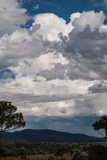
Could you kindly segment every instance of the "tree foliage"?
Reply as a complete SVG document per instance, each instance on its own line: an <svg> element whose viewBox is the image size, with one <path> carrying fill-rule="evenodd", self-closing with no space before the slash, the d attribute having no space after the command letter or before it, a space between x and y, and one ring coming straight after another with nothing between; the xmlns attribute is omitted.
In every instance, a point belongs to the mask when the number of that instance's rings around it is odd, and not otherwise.
<svg viewBox="0 0 107 160"><path fill-rule="evenodd" d="M20 127L24 127L26 123L25 123L22 113L16 113L17 109L17 107L11 104L13 103L6 101L0 101L0 132L7 131L8 131L19 128Z"/></svg>
<svg viewBox="0 0 107 160"><path fill-rule="evenodd" d="M95 128L93 129L98 131L102 129L103 129L105 133L105 137L107 140L107 115L103 115L105 116L102 116L100 120L99 120L94 123L93 123L92 127Z"/></svg>

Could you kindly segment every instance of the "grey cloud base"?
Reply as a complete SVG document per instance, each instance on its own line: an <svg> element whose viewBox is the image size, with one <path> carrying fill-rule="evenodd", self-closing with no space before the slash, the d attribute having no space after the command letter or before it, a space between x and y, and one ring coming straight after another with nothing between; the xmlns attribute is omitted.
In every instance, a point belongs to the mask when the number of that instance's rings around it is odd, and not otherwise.
<svg viewBox="0 0 107 160"><path fill-rule="evenodd" d="M94 122L100 118L96 116L77 117L72 117L74 118L68 117L37 117L35 116L29 117L30 116L24 118L27 120L27 121L29 128L40 129L49 129L67 132L72 133L81 133L94 136L97 135L95 136L101 137L101 135L96 132L92 129L92 126L93 122Z"/></svg>

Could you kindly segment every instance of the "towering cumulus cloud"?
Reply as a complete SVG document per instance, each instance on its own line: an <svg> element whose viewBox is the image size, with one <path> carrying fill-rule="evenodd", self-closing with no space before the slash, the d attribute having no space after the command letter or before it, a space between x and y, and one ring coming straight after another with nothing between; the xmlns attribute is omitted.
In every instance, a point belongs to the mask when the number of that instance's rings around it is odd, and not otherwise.
<svg viewBox="0 0 107 160"><path fill-rule="evenodd" d="M107 26L104 22L106 17L103 11L97 12L92 11L79 13L75 13L71 14L69 24L62 18L52 13L45 13L36 15L31 17L27 15L27 10L21 7L17 0L12 0L4 0L0 0L0 99L12 101L25 116L28 123L27 127L46 128L51 128L70 131L83 132L80 129L80 119L83 124L84 132L89 132L87 126L91 125L93 119L107 112L106 102L107 96ZM25 26L30 18L32 18L33 22L29 29Z"/></svg>

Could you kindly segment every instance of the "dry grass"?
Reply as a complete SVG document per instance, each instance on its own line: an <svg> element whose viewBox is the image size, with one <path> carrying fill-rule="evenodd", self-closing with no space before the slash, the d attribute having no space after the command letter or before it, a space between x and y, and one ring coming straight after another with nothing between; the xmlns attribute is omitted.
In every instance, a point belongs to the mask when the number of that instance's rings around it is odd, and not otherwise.
<svg viewBox="0 0 107 160"><path fill-rule="evenodd" d="M30 155L32 156L27 156L27 160L47 160L49 156L47 155ZM0 160L21 160L21 159L20 155L19 157L0 157Z"/></svg>

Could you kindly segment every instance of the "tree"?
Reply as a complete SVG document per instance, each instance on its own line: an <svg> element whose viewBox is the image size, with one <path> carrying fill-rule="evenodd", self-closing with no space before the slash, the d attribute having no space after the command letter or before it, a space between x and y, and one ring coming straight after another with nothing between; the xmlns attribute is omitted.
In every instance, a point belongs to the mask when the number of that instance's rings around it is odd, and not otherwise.
<svg viewBox="0 0 107 160"><path fill-rule="evenodd" d="M107 140L107 115L103 115L105 116L102 116L100 120L99 120L94 123L93 122L92 128L93 126L94 130L97 130L98 131L102 129L103 130L104 130L105 137Z"/></svg>
<svg viewBox="0 0 107 160"><path fill-rule="evenodd" d="M0 133L6 131L8 131L19 128L19 127L23 127L27 124L26 123L24 120L22 113L16 113L17 109L17 107L11 104L13 103L6 101L0 101Z"/></svg>

